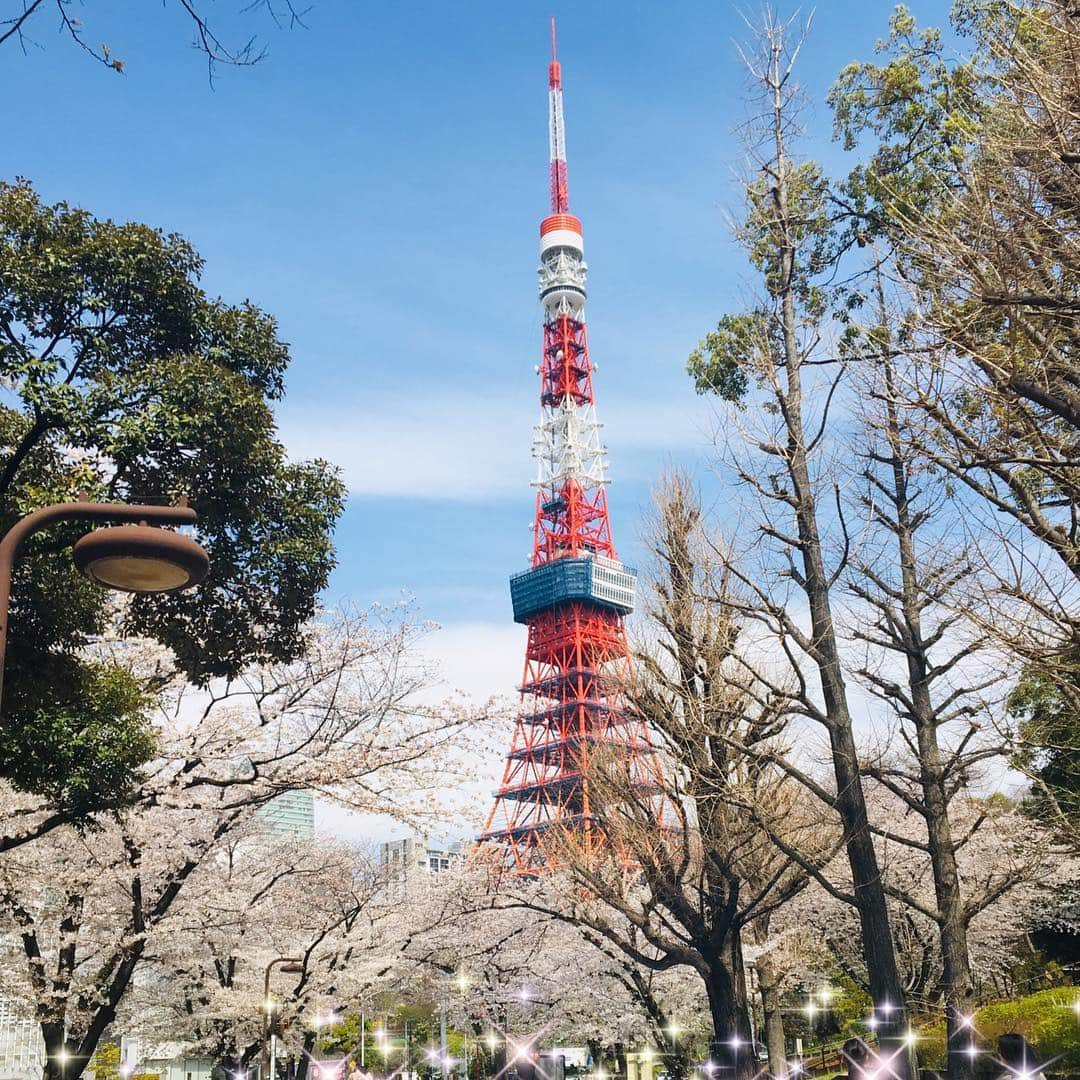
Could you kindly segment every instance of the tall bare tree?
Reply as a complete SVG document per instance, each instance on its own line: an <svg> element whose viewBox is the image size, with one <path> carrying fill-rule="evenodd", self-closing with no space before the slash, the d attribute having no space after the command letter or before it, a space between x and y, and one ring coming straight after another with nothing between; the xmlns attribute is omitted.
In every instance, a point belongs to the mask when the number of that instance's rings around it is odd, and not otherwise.
<svg viewBox="0 0 1080 1080"><path fill-rule="evenodd" d="M934 904L891 881L886 890L933 923L939 935L942 964L941 987L947 1021L950 1078L969 1076L974 1067L965 1035L976 994L966 935L972 918L1033 871L1031 860L1012 861L979 885L962 879L957 855L987 819L988 810L973 817L965 812L981 766L1007 752L990 721L1001 704L1004 674L1000 655L992 655L985 633L968 619L967 581L978 574L978 559L969 551L942 473L920 452L918 440L904 419L902 343L895 337L881 272L872 275L878 321L861 336L863 451L865 488L861 501L868 524L867 537L854 552L845 582L866 616L855 620L853 634L866 650L857 675L895 716L902 745L866 759L862 769L918 819L921 828L897 832L875 824L882 836L925 855L934 881ZM962 828L954 831L954 801L961 807Z"/></svg>
<svg viewBox="0 0 1080 1080"><path fill-rule="evenodd" d="M86 55L113 71L123 74L127 64L111 50L108 44L100 43L109 31L99 25L87 25L82 12L71 0L5 0L0 12L0 45L20 46L24 53L39 43L37 35L48 26L51 15L53 32L58 30ZM211 81L218 65L246 67L259 63L267 56L267 46L255 36L239 34L234 42L216 28L207 12L207 5L195 0L177 0L176 6L187 19L192 35L192 46L205 57ZM302 26L307 7L300 8L291 0L254 0L246 5L238 5L245 15L260 9L275 26Z"/></svg>
<svg viewBox="0 0 1080 1080"><path fill-rule="evenodd" d="M902 1073L914 1067L904 1039L907 1021L889 922L886 896L868 815L836 617L836 592L847 565L850 544L840 496L841 466L826 455L837 419L834 408L844 390L845 366L828 336L830 285L837 268L836 232L828 184L814 162L796 160L791 152L800 100L793 69L804 40L795 27L766 13L753 46L744 55L759 109L744 128L744 143L757 171L746 184L747 217L738 234L763 287L760 301L747 312L725 316L690 357L689 369L699 391L714 393L744 408L752 403L758 427L730 443L734 478L754 496L755 537L743 541L759 555L760 565L749 571L748 549L729 560L729 570L744 591L743 616L760 623L786 664L787 679L771 682L763 664L754 669L786 707L821 725L828 737L835 780L829 790L813 782L808 787L836 810L842 824L852 882L848 898L857 908L874 1004L879 1011L882 1043Z"/></svg>

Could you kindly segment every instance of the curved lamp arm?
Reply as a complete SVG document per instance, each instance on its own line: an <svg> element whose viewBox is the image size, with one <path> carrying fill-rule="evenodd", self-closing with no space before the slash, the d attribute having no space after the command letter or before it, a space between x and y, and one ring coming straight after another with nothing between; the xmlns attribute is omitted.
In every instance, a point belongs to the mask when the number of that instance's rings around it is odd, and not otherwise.
<svg viewBox="0 0 1080 1080"><path fill-rule="evenodd" d="M14 565L26 540L36 532L58 521L75 520L110 522L145 523L149 525L187 525L197 522L197 512L183 504L172 507L77 501L47 506L28 515L16 522L0 540L0 702L2 695L11 583Z"/></svg>

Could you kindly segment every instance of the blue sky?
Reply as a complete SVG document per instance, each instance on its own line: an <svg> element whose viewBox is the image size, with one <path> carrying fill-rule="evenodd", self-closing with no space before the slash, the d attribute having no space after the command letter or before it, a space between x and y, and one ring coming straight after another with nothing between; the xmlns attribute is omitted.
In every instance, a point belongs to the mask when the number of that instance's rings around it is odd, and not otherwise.
<svg viewBox="0 0 1080 1080"><path fill-rule="evenodd" d="M583 218L590 274L589 327L601 417L610 449L615 534L626 562L639 562L638 524L659 471L668 463L696 465L705 477L711 417L683 374L686 354L723 312L738 307L748 288L724 215L736 207L743 157L732 128L744 117L742 73L731 41L747 36L738 9L729 3L371 3L315 0L304 29L278 32L262 13L239 14L246 0L207 0L219 31L228 40L263 33L271 55L252 70L221 70L212 90L177 2L92 0L81 11L90 41L104 41L128 66L122 77L95 65L58 34L50 14L37 21L28 56L9 46L0 56L0 91L5 101L5 176L26 175L49 200L68 199L104 216L142 220L188 236L206 258L205 287L235 302L248 297L276 315L295 356L279 426L294 454L324 456L344 466L352 495L338 535L340 562L330 595L364 604L408 591L447 632L432 648L447 664L448 678L476 692L510 689L519 670L520 632L510 622L506 577L527 562L532 507L530 446L540 337L535 281L537 226L547 207L546 78L549 14L558 16L566 100L571 207ZM801 72L813 102L807 125L827 163L842 165L840 149L829 142L824 92L844 62L867 55L886 27L891 3L829 0L819 6ZM941 21L946 5L915 3L919 18Z"/></svg>

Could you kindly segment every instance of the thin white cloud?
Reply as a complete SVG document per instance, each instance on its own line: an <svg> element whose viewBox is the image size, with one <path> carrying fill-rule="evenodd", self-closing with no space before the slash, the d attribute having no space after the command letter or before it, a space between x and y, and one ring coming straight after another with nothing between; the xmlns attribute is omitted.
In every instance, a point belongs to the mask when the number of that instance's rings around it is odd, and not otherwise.
<svg viewBox="0 0 1080 1080"><path fill-rule="evenodd" d="M526 637L525 627L512 623L461 622L444 625L424 641L422 648L424 655L436 665L442 676L444 687L459 691L478 704L495 695L511 696L522 675Z"/></svg>
<svg viewBox="0 0 1080 1080"><path fill-rule="evenodd" d="M479 394L473 397L446 395L437 388L426 398L386 398L356 402L320 403L316 408L286 403L278 417L283 440L293 458L322 457L342 467L351 495L426 498L471 501L519 495L532 478L531 437L538 409L519 400ZM658 455L707 445L710 418L706 404L690 396L675 403L615 399L600 406L605 441L610 445L615 478L628 479L626 467L619 468L619 454L643 450Z"/></svg>

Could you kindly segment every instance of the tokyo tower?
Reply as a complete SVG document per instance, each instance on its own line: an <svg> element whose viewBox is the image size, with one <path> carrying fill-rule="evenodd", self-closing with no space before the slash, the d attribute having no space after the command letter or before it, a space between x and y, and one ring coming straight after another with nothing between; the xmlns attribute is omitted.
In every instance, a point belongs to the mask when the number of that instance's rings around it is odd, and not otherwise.
<svg viewBox="0 0 1080 1080"><path fill-rule="evenodd" d="M599 751L618 754L627 767L629 782L647 791L660 791L658 766L644 725L626 716L618 690L630 667L624 620L634 607L636 573L616 559L606 497L606 448L601 442L584 313L586 272L581 221L569 211L561 68L556 56L554 18L549 79L550 213L540 224L539 294L544 318L542 359L538 368L541 415L534 434L533 455L538 465L531 568L510 577L514 620L529 627L520 706L503 777L480 841L501 847L508 870L530 876L560 863L568 848L591 865L611 851L612 843L604 828L603 810L590 796L589 763Z"/></svg>

